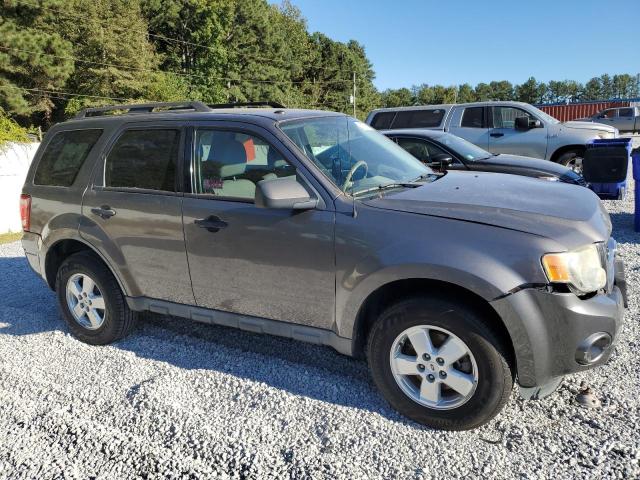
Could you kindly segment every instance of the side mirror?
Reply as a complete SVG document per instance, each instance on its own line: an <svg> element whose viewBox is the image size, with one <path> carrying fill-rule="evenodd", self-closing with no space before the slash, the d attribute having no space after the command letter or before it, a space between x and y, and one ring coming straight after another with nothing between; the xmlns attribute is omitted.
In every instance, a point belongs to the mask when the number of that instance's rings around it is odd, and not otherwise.
<svg viewBox="0 0 640 480"><path fill-rule="evenodd" d="M523 117L525 116L521 117L517 117L516 116L514 125L516 130L525 131L530 129L531 128L529 120L529 117Z"/></svg>
<svg viewBox="0 0 640 480"><path fill-rule="evenodd" d="M296 176L288 176L288 177L269 179L260 181L256 186L254 201L256 206L260 208L266 208L296 210L304 210L316 208L319 200L311 198L305 187L298 182Z"/></svg>
<svg viewBox="0 0 640 480"><path fill-rule="evenodd" d="M428 166L433 167L439 168L438 167L442 170L446 170L446 168L450 166L453 162L452 157L445 153L441 153L433 156Z"/></svg>

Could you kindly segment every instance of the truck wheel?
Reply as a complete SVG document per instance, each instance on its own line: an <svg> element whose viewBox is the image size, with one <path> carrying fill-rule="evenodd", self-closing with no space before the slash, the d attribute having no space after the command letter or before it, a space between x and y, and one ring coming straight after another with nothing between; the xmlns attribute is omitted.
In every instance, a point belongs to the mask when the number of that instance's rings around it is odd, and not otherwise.
<svg viewBox="0 0 640 480"><path fill-rule="evenodd" d="M70 256L64 261L57 272L56 283L56 290L59 307L63 317L73 335L83 342L94 345L104 345L115 341L127 335L135 323L136 313L130 310L117 282L112 274L104 264L92 254L88 252L81 252Z"/></svg>
<svg viewBox="0 0 640 480"><path fill-rule="evenodd" d="M582 175L583 169L582 163L583 159L583 152L570 151L563 154L558 158L557 163L568 167L575 172Z"/></svg>
<svg viewBox="0 0 640 480"><path fill-rule="evenodd" d="M383 312L373 327L369 337L367 352L372 377L382 394L396 410L417 422L434 428L448 430L465 430L483 425L499 413L508 399L513 386L513 377L505 347L473 308L449 300L429 297L408 299L393 305Z"/></svg>

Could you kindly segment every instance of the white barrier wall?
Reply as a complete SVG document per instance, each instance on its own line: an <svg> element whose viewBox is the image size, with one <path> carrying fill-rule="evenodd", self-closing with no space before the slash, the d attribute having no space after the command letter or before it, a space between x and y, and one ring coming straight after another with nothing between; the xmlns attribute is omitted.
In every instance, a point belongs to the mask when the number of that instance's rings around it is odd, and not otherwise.
<svg viewBox="0 0 640 480"><path fill-rule="evenodd" d="M21 222L19 210L20 196L26 175L32 160L40 143L11 143L0 148L0 234L21 231Z"/></svg>

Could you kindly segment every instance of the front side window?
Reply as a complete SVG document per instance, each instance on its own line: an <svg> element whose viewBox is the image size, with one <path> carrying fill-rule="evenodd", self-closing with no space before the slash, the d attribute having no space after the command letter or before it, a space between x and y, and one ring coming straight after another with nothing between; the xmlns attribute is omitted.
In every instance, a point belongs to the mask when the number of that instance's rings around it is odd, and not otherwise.
<svg viewBox="0 0 640 480"><path fill-rule="evenodd" d="M173 129L151 129L147 130L128 130L121 135L109 153L105 163L105 187L120 188L128 188L174 192L176 188L176 169L180 138L180 131Z"/></svg>
<svg viewBox="0 0 640 480"><path fill-rule="evenodd" d="M601 113L600 118L614 118L616 115L616 110L614 109L608 109L610 110L606 110Z"/></svg>
<svg viewBox="0 0 640 480"><path fill-rule="evenodd" d="M401 147L423 163L431 163L431 158L430 160L431 155L430 150L425 142L417 139L409 138L397 138L396 141Z"/></svg>
<svg viewBox="0 0 640 480"><path fill-rule="evenodd" d="M462 117L461 124L462 127L473 128L485 128L484 113L484 107L471 107L465 109Z"/></svg>
<svg viewBox="0 0 640 480"><path fill-rule="evenodd" d="M290 165L276 149L260 137L241 132L206 129L198 129L195 136L194 149L194 193L214 195L227 198L253 201L255 194L256 185L259 181L288 176L295 175L295 168Z"/></svg>
<svg viewBox="0 0 640 480"><path fill-rule="evenodd" d="M521 117L525 117L531 120L536 120L533 116L524 110L513 107L493 107L493 127L496 128L515 129L515 119Z"/></svg>
<svg viewBox="0 0 640 480"><path fill-rule="evenodd" d="M39 185L68 187L72 185L80 169L92 148L103 133L101 129L91 129L89 130L77 130L60 132L55 135L48 144L39 162L34 178L34 184Z"/></svg>
<svg viewBox="0 0 640 480"><path fill-rule="evenodd" d="M394 142L367 125L352 118L344 116L332 116L283 122L279 127L315 165L339 188L345 192L354 195L396 184L412 182L431 175L432 171Z"/></svg>

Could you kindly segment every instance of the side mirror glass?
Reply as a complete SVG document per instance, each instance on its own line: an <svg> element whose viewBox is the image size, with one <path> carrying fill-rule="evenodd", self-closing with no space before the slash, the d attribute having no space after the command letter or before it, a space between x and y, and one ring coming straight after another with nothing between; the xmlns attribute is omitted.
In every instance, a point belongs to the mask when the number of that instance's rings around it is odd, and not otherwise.
<svg viewBox="0 0 640 480"><path fill-rule="evenodd" d="M287 177L270 179L260 181L256 186L254 201L256 206L260 208L266 208L296 210L314 209L318 204L318 200L311 197L307 190L297 179L295 175Z"/></svg>

